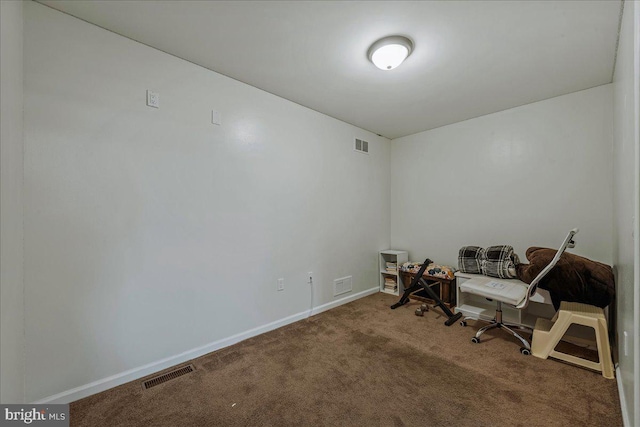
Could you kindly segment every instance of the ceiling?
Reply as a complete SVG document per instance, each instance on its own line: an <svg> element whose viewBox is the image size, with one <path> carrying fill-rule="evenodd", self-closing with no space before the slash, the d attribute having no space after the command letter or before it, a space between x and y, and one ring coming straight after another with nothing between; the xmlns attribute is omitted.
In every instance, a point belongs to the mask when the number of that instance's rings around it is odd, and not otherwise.
<svg viewBox="0 0 640 427"><path fill-rule="evenodd" d="M148 1L119 1L41 0L44 4L127 37L333 117L392 139L517 106L612 82L621 2L617 1L371 1ZM380 37L398 34L414 40L414 51L404 64L392 71L380 71L367 60L367 49Z"/></svg>

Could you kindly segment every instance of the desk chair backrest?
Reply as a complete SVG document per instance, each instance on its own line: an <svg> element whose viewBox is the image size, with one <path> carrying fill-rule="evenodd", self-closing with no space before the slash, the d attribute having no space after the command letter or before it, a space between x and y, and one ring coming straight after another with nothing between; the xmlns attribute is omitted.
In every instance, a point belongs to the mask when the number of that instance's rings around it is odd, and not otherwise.
<svg viewBox="0 0 640 427"><path fill-rule="evenodd" d="M575 243L573 239L574 235L578 233L579 229L575 228L570 231L557 251L556 254L549 264L535 277L529 285L525 299L515 307L521 309L527 306L531 297L536 293L538 284L551 269L553 269L566 249L575 247Z"/></svg>

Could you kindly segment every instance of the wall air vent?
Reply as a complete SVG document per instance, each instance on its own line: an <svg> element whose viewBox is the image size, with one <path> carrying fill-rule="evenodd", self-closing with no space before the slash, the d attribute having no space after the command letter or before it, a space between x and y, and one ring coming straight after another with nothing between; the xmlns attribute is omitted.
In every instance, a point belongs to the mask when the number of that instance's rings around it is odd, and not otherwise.
<svg viewBox="0 0 640 427"><path fill-rule="evenodd" d="M161 375L155 377L145 381L142 384L143 389L148 389L155 386L174 379L181 376L195 371L195 367L192 365L186 365L188 366L181 367Z"/></svg>
<svg viewBox="0 0 640 427"><path fill-rule="evenodd" d="M369 154L369 143L366 141L359 139L355 138L355 145L354 147L355 151L367 154L368 152Z"/></svg>
<svg viewBox="0 0 640 427"><path fill-rule="evenodd" d="M352 291L352 276L348 276L334 280L334 297L342 294L347 293Z"/></svg>

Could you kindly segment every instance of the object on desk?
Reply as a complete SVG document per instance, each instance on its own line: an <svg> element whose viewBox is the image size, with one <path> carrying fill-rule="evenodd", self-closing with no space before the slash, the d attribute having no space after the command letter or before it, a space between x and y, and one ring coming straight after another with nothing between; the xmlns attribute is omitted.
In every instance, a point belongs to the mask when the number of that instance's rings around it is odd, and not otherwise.
<svg viewBox="0 0 640 427"><path fill-rule="evenodd" d="M461 313L454 314L443 302L435 292L431 288L429 284L424 280L423 275L431 261L427 258L415 275L410 287L407 288L398 302L392 305L390 308L395 309L409 302L409 295L421 288L425 291L430 298L436 302L436 306L439 306L444 312L447 317L444 325L449 326L462 316Z"/></svg>
<svg viewBox="0 0 640 427"><path fill-rule="evenodd" d="M465 273L476 274L482 274L481 263L484 258L485 249L477 246L466 246L459 249L458 264L458 268L461 272Z"/></svg>
<svg viewBox="0 0 640 427"><path fill-rule="evenodd" d="M485 249L477 246L467 246L463 247L459 250L458 261L458 267L461 272L472 274L482 274L488 276L500 278L516 278L516 266L520 261L512 246L508 245L499 245L497 246L491 246Z"/></svg>
<svg viewBox="0 0 640 427"><path fill-rule="evenodd" d="M536 292L538 284L557 263L567 247L575 247L573 237L579 230L574 228L568 234L553 258L528 285L514 280L504 281L482 277L471 279L460 284L459 290L494 300L497 304L495 318L492 323L479 329L472 339L473 343L479 343L481 335L488 330L495 328L503 329L518 339L522 344L521 353L527 355L531 354L531 344L513 329L515 329L532 333L532 329L521 325L504 323L502 316L502 303L508 304L519 310L526 308L531 298ZM466 327L466 320L470 318L476 320L481 320L473 317L467 317L460 323Z"/></svg>
<svg viewBox="0 0 640 427"><path fill-rule="evenodd" d="M612 268L608 265L569 253L564 253L554 269L539 283L539 287L549 291L555 310L559 309L561 301L577 302L603 308L607 306L615 299L615 283ZM518 279L529 284L549 262L553 258L555 251L547 248L531 247L526 252L526 256L530 263L517 265L517 271Z"/></svg>
<svg viewBox="0 0 640 427"><path fill-rule="evenodd" d="M499 246L491 246L485 249L484 256L481 262L481 266L482 274L488 276L506 279L511 278L516 278L516 266L520 261L512 246L506 245L501 245Z"/></svg>
<svg viewBox="0 0 640 427"><path fill-rule="evenodd" d="M555 317L551 320L539 318L535 325L532 342L532 354L537 357L545 359L551 357L601 372L604 377L610 379L614 379L614 374L608 335L606 319L602 308L580 303L562 301ZM572 323L594 328L598 353L598 362L594 362L555 350L556 346Z"/></svg>

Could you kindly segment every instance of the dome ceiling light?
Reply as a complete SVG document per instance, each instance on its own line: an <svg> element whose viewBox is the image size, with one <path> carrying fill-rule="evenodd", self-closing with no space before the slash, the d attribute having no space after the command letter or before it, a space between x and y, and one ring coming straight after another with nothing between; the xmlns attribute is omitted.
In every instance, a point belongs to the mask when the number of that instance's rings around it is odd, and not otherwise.
<svg viewBox="0 0 640 427"><path fill-rule="evenodd" d="M398 35L385 37L377 41L369 48L368 55L369 60L377 67L382 70L391 70L399 66L411 53L413 49L413 43L410 39Z"/></svg>

